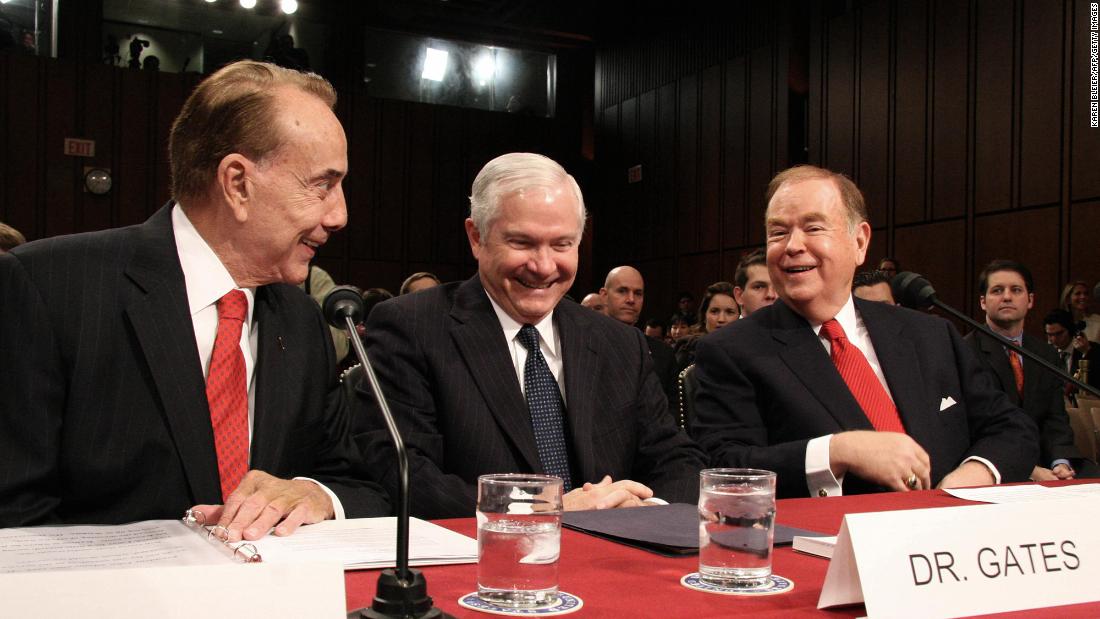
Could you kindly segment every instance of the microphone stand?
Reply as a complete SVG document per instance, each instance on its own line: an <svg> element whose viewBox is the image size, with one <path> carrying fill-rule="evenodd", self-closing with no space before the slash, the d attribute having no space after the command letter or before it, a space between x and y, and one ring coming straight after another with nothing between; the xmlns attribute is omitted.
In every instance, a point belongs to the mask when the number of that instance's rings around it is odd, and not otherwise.
<svg viewBox="0 0 1100 619"><path fill-rule="evenodd" d="M325 317L332 325L346 330L378 406L382 413L398 459L399 475L399 490L397 500L397 523L396 568L383 570L379 578L375 597L370 608L357 609L347 614L348 619L455 619L433 605L432 598L428 596L426 580L420 571L409 567L409 525L410 513L408 457L405 445L372 366L356 330L357 319L361 319L363 312L362 300L358 289L352 286L337 286L326 296L323 306Z"/></svg>
<svg viewBox="0 0 1100 619"><path fill-rule="evenodd" d="M1075 378L1037 354L994 332L986 325L978 322L943 302L939 301L931 284L919 274L908 272L896 274L890 283L894 295L904 306L920 310L933 305L978 330L1010 349L1035 362L1048 371L1056 374L1062 379L1095 396L1100 397L1100 391Z"/></svg>

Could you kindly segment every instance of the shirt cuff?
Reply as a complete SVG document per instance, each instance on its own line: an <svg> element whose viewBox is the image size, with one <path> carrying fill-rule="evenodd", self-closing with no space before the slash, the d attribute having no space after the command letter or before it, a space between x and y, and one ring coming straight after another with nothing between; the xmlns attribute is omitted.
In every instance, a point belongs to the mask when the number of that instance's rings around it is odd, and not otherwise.
<svg viewBox="0 0 1100 619"><path fill-rule="evenodd" d="M648 503L654 505L668 505L668 502L660 498L656 497L652 497L643 501L644 503Z"/></svg>
<svg viewBox="0 0 1100 619"><path fill-rule="evenodd" d="M313 479L306 477L295 477L294 480L302 480L309 481L315 484L328 495L332 503L334 515L333 520L341 520L345 519L345 513L340 500L334 493L323 484Z"/></svg>
<svg viewBox="0 0 1100 619"><path fill-rule="evenodd" d="M991 472L994 478L994 484L1001 484L1001 476L997 468L987 459L977 456L971 456L962 462L975 461L982 463Z"/></svg>
<svg viewBox="0 0 1100 619"><path fill-rule="evenodd" d="M841 496L843 476L839 479L832 473L829 455L830 450L831 434L809 440L807 444L805 460L806 479L809 492L811 497Z"/></svg>
<svg viewBox="0 0 1100 619"><path fill-rule="evenodd" d="M1068 459L1060 458L1052 461L1050 467L1053 471L1053 469L1060 464L1063 464L1071 470L1073 470L1072 465Z"/></svg>

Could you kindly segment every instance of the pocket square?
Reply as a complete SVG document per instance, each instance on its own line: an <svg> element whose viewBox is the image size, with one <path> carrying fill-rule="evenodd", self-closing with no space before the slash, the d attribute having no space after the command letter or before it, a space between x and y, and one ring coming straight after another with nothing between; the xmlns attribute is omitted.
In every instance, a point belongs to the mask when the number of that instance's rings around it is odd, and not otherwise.
<svg viewBox="0 0 1100 619"><path fill-rule="evenodd" d="M948 396L941 399L939 411L941 412L947 409L956 404L956 401L952 397Z"/></svg>

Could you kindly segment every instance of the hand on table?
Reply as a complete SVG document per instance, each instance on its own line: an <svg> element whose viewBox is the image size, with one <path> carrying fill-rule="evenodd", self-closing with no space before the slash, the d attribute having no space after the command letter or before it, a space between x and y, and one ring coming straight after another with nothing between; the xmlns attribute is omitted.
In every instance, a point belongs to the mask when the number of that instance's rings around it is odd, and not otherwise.
<svg viewBox="0 0 1100 619"><path fill-rule="evenodd" d="M896 491L905 491L931 488L930 477L930 460L926 451L909 436L902 433L866 431L851 431L835 434L830 438L829 450L830 464L834 475L838 477L848 472ZM911 488L906 484L911 476L915 476L917 483L915 488Z"/></svg>
<svg viewBox="0 0 1100 619"><path fill-rule="evenodd" d="M953 471L944 477L937 487L941 489L974 486L991 485L997 483L993 473L981 462L970 460L962 463Z"/></svg>
<svg viewBox="0 0 1100 619"><path fill-rule="evenodd" d="M649 504L644 502L653 496L652 490L642 484L629 480L612 481L611 476L605 476L598 484L586 483L580 488L575 488L563 496L564 510L569 511L643 506Z"/></svg>
<svg viewBox="0 0 1100 619"><path fill-rule="evenodd" d="M231 493L223 506L213 505L198 505L191 509L203 512L208 524L217 521L217 526L225 529L228 541L255 540L262 538L273 526L275 535L285 536L292 534L300 525L316 523L334 517L334 509L330 498L317 483L305 480L288 480L277 478L262 471L252 470L247 473L236 490Z"/></svg>
<svg viewBox="0 0 1100 619"><path fill-rule="evenodd" d="M1062 480L1073 479L1075 478L1075 470L1071 467L1062 463L1058 463L1052 470L1053 475L1058 479Z"/></svg>

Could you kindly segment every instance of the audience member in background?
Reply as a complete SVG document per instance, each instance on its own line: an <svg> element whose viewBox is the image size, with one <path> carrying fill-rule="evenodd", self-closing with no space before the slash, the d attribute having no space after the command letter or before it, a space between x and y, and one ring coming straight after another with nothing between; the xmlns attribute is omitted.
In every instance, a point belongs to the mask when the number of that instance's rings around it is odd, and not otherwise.
<svg viewBox="0 0 1100 619"><path fill-rule="evenodd" d="M298 287L310 296L322 307L326 296L337 286L330 274L317 265L311 265L305 281ZM338 366L344 361L348 354L350 347L348 336L344 330L329 326L336 356L336 361Z"/></svg>
<svg viewBox="0 0 1100 619"><path fill-rule="evenodd" d="M645 292L644 279L638 270L630 266L620 266L614 268L607 274L604 287L599 290L605 301L607 314L625 324L635 326L643 308ZM653 369L664 390L669 402L674 402L676 398L676 377L678 372L674 351L663 340L651 337L645 337L652 356Z"/></svg>
<svg viewBox="0 0 1100 619"><path fill-rule="evenodd" d="M889 282L901 269L901 265L899 260L893 257L888 256L881 259L878 266L878 270L886 274Z"/></svg>
<svg viewBox="0 0 1100 619"><path fill-rule="evenodd" d="M141 225L38 240L0 256L0 517L0 526L51 524L114 524L179 517L193 505L202 510L208 524L225 527L230 540L291 533L301 524L333 518L383 516L390 511L381 489L371 483L349 433L348 409L338 382L329 331L315 302L295 286L306 279L314 253L347 221L342 181L347 169L346 136L333 111L336 91L322 78L252 61L238 61L215 72L194 88L171 127L169 149L173 199Z"/></svg>
<svg viewBox="0 0 1100 619"><path fill-rule="evenodd" d="M0 255L26 242L25 236L16 229L0 221Z"/></svg>
<svg viewBox="0 0 1100 619"><path fill-rule="evenodd" d="M677 342L684 338L689 337L694 333L692 328L694 321L677 313L670 318L668 335L671 342Z"/></svg>
<svg viewBox="0 0 1100 619"><path fill-rule="evenodd" d="M690 321L694 320L696 312L695 302L693 294L687 291L683 291L678 297L676 313L686 318Z"/></svg>
<svg viewBox="0 0 1100 619"><path fill-rule="evenodd" d="M582 306L601 313L606 313L606 304L604 296L597 292L587 294L583 299L581 303Z"/></svg>
<svg viewBox="0 0 1100 619"><path fill-rule="evenodd" d="M678 340L675 347L678 372L683 370L694 362L696 346L699 338L737 320L739 316L738 306L734 299L735 287L728 282L715 282L707 287L700 305L697 325L694 333L689 336Z"/></svg>
<svg viewBox="0 0 1100 619"><path fill-rule="evenodd" d="M1084 334L1089 341L1100 341L1100 315L1088 313L1089 294L1087 284L1083 281L1074 281L1064 286L1060 299L1060 307L1072 313L1075 321L1085 321Z"/></svg>
<svg viewBox="0 0 1100 619"><path fill-rule="evenodd" d="M664 321L657 318L650 318L645 322L644 334L648 337L654 338L668 344L666 337L666 330Z"/></svg>
<svg viewBox="0 0 1100 619"><path fill-rule="evenodd" d="M1055 375L980 331L974 330L964 338L973 348L979 359L995 378L995 383L1012 401L1029 415L1039 429L1039 458L1030 475L1031 480L1044 481L1075 478L1075 468L1082 465L1082 456L1074 444L1074 436L1064 407L1062 381ZM1026 317L1034 302L1034 282L1030 270L1021 263L1009 260L994 260L981 272L978 283L980 305L986 316L986 325L994 332L1057 365L1058 357L1049 345L1023 331Z"/></svg>
<svg viewBox="0 0 1100 619"><path fill-rule="evenodd" d="M416 292L434 287L441 284L440 280L433 274L429 272L418 272L409 276L402 284L399 290L399 295L403 295Z"/></svg>
<svg viewBox="0 0 1100 619"><path fill-rule="evenodd" d="M745 318L760 308L773 304L777 297L767 269L764 249L758 249L743 257L739 263L734 276L734 299L740 309L740 318Z"/></svg>
<svg viewBox="0 0 1100 619"><path fill-rule="evenodd" d="M408 448L412 473L411 512L423 518L468 517L475 510L477 476L492 473L546 472L561 476L566 482L566 510L640 505L655 495L668 501L695 502L698 492L698 471L705 466L704 455L672 421L641 331L562 299L574 282L586 214L578 185L556 162L537 154L511 153L492 160L477 175L471 191L471 215L464 225L479 272L467 281L449 283L415 295L400 296L375 308L366 327L369 353L384 361L376 369ZM386 472L386 484L396 488L396 457L376 410L359 410L355 421L367 426L360 438L364 455ZM358 405L374 409L373 399L361 392Z"/></svg>
<svg viewBox="0 0 1100 619"><path fill-rule="evenodd" d="M1047 341L1057 352L1061 364L1071 376L1075 376L1079 369L1081 360L1089 360L1089 369L1086 384L1100 389L1100 363L1095 363L1100 357L1100 344L1087 338L1084 333L1082 322L1074 321L1072 314L1066 310L1058 308L1048 313L1044 319L1044 328ZM1067 382L1064 387L1066 395L1075 394L1079 388Z"/></svg>
<svg viewBox="0 0 1100 619"><path fill-rule="evenodd" d="M805 164L784 171L771 180L766 196L765 229L768 269L779 300L699 341L694 375L698 378L692 433L710 453L715 466L760 468L777 472L777 493L781 496L830 496L843 493L967 486L1026 480L1038 458L1036 425L1000 392L950 322L894 306L852 298L851 285L855 270L864 261L871 234L862 194L846 176Z"/></svg>
<svg viewBox="0 0 1100 619"><path fill-rule="evenodd" d="M358 335L362 338L365 333L365 324L375 306L384 301L392 298L395 296L385 288L369 288L361 291L361 297L363 301L363 315L362 322L356 325Z"/></svg>
<svg viewBox="0 0 1100 619"><path fill-rule="evenodd" d="M852 285L853 295L864 300L882 302L892 305L896 305L890 284L890 278L883 270L859 271L854 277Z"/></svg>

